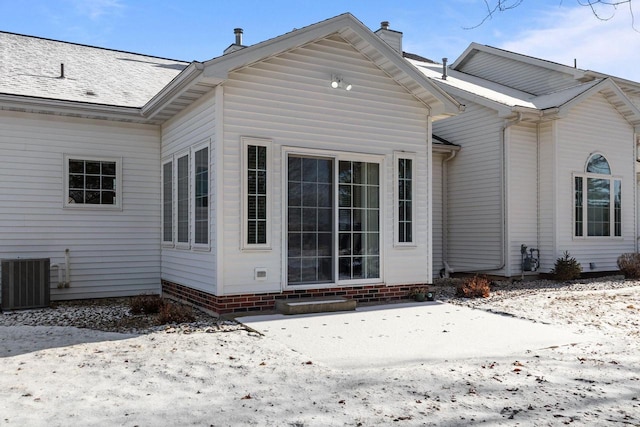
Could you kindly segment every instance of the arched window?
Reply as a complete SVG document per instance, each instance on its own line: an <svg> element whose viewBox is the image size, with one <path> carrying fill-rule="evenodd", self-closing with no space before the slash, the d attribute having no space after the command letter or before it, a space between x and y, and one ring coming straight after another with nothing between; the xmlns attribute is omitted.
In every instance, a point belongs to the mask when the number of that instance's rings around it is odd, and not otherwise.
<svg viewBox="0 0 640 427"><path fill-rule="evenodd" d="M602 154L592 154L587 162L584 173L574 175L574 236L579 237L594 237L621 236L621 180L612 177L609 162Z"/></svg>

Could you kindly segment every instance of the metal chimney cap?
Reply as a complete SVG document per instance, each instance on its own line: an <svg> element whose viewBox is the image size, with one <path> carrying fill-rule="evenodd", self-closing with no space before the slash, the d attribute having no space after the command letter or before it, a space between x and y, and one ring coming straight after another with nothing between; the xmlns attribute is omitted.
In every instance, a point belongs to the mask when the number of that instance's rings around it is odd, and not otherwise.
<svg viewBox="0 0 640 427"><path fill-rule="evenodd" d="M382 29L387 30L388 30L390 25L389 21L382 21L381 24L380 23Z"/></svg>

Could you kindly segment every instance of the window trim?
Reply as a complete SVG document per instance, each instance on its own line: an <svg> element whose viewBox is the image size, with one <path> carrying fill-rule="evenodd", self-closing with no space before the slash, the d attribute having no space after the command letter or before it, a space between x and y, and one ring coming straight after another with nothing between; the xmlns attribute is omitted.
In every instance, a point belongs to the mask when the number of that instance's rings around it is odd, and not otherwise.
<svg viewBox="0 0 640 427"><path fill-rule="evenodd" d="M242 136L240 145L242 150L240 154L241 160L241 166L240 170L241 178L241 210L242 214L241 219L241 234L240 248L244 251L253 250L264 251L268 251L272 250L272 230L273 224L272 220L273 216L272 209L273 204L272 194L273 144L271 139L265 138ZM247 240L249 234L248 227L249 218L248 217L248 175L247 171L248 165L247 151L249 146L260 146L265 147L267 151L266 162L267 167L266 176L266 242L258 244L248 243Z"/></svg>
<svg viewBox="0 0 640 427"><path fill-rule="evenodd" d="M572 238L575 240L598 239L619 240L623 238L622 231L624 224L622 220L622 200L620 204L621 215L620 226L620 235L616 235L615 208L615 192L616 182L620 182L620 187L622 191L623 177L616 175L587 172L587 168L591 160L595 156L602 156L607 162L611 171L611 165L607 157L603 154L599 152L594 152L589 155L584 165L582 172L574 172L571 178L572 224L571 222L572 234ZM604 179L609 181L610 194L609 221L609 236L592 236L588 235L588 227L589 223L587 202L588 200L588 179ZM576 178L582 178L582 235L576 235Z"/></svg>
<svg viewBox="0 0 640 427"><path fill-rule="evenodd" d="M393 195L394 199L394 216L394 247L407 248L413 248L417 247L415 226L416 210L416 185L415 181L416 161L416 154L409 152L394 152L393 157L394 166L393 168L394 178L393 183L394 187L394 191ZM411 188L412 190L411 198L412 203L411 210L412 240L407 242L400 242L400 220L398 211L400 202L399 185L400 178L399 161L402 159L411 160L412 168Z"/></svg>
<svg viewBox="0 0 640 427"><path fill-rule="evenodd" d="M121 157L87 155L63 154L63 181L64 185L63 202L63 208L76 210L101 210L122 211L123 171L122 165L123 161ZM116 203L111 205L103 204L78 204L69 202L69 160L112 162L116 163L115 197Z"/></svg>
<svg viewBox="0 0 640 427"><path fill-rule="evenodd" d="M211 246L211 186L211 153L210 142L207 141L202 143L192 146L190 150L190 188L191 188L189 200L190 206L190 242L192 250L206 251L210 250ZM207 243L196 243L196 214L195 210L196 190L196 153L207 148L207 172L208 176L207 195L208 200L207 215Z"/></svg>
<svg viewBox="0 0 640 427"><path fill-rule="evenodd" d="M176 215L176 204L175 165L174 156L167 157L161 163L161 179L162 183L161 194L161 242L164 247L175 247L176 237L176 229L175 225ZM172 196L171 205L171 240L165 240L164 237L165 212L164 208L165 200L164 192L165 174L165 165L171 164L171 198Z"/></svg>
<svg viewBox="0 0 640 427"><path fill-rule="evenodd" d="M284 274L282 284L282 290L299 290L332 288L338 286L357 286L381 283L385 283L385 261L386 257L385 244L385 233L383 229L386 218L387 201L386 201L388 172L387 167L388 157L383 154L378 154L351 152L347 152L287 146L283 146L281 152L281 184L283 189L282 204L282 230L288 230L288 204L286 193L288 173L287 169L289 156L293 155L332 158L334 162L347 161L353 161L379 164L379 256L380 263L379 268L379 278L359 279L340 280L338 272L338 239L334 242L335 260L335 274L334 281L329 283L296 285L289 285L286 279L287 265L287 239L283 238L281 243L282 247L282 270ZM334 223L338 224L339 207L337 209L339 196L337 187L334 191ZM337 165L334 169L334 184L338 182L338 169ZM336 238L339 231L335 230Z"/></svg>

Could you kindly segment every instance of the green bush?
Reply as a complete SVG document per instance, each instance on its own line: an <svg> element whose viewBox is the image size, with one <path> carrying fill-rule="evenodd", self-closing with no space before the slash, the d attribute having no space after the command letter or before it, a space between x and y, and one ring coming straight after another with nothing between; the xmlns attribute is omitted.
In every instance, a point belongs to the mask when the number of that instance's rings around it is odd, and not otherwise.
<svg viewBox="0 0 640 427"><path fill-rule="evenodd" d="M577 279L580 277L582 270L580 263L573 257L571 257L568 251L565 251L562 257L557 258L555 262L554 267L551 271L551 273L557 281L565 281Z"/></svg>
<svg viewBox="0 0 640 427"><path fill-rule="evenodd" d="M478 275L465 279L461 284L457 286L456 291L456 296L460 297L471 298L485 298L489 297L490 293L490 283L488 279L484 276L479 276Z"/></svg>
<svg viewBox="0 0 640 427"><path fill-rule="evenodd" d="M636 253L625 253L620 256L617 260L617 264L619 269L624 276L628 279L640 279L640 254Z"/></svg>

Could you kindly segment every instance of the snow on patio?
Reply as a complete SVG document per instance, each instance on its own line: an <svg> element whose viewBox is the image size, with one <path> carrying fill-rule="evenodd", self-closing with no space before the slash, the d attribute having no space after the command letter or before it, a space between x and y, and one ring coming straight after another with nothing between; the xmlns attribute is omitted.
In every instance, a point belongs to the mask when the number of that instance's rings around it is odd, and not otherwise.
<svg viewBox="0 0 640 427"><path fill-rule="evenodd" d="M284 315L252 316L237 318L241 323L301 353L335 368L347 369L402 366L476 357L498 357L524 353L554 346L568 345L589 340L599 340L595 335L576 335L567 329L456 305L433 302L421 303L397 304L360 308L353 312L347 312L288 316Z"/></svg>
<svg viewBox="0 0 640 427"><path fill-rule="evenodd" d="M148 426L191 425L216 426L348 426L499 425L640 425L640 282L617 281L583 285L507 288L495 291L488 300L451 300L451 304L422 307L451 310L451 315L488 316L500 323L517 319L486 313L481 310L507 312L518 317L544 321L553 325L537 324L540 328L564 329L568 335L578 334L577 344L546 348L528 345L490 354L472 354L468 357L399 362L390 366L370 365L377 355L369 353L358 357L359 369L338 368L319 356L296 351L266 333L265 337L240 327L180 326L133 335L57 326L22 326L15 315L0 315L0 425L31 426L102 425ZM410 320L407 313L400 329L404 330L428 329L427 322ZM456 333L454 324L438 326L439 339ZM464 341L455 352L462 353L473 347L473 341ZM364 316L376 315L374 309L352 314ZM463 306L474 306L480 310L456 312ZM402 346L412 348L413 340ZM486 322L484 316L473 323ZM345 343L333 347L338 351Z"/></svg>

